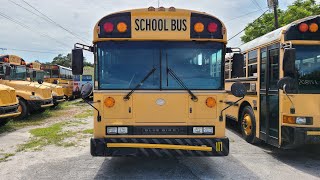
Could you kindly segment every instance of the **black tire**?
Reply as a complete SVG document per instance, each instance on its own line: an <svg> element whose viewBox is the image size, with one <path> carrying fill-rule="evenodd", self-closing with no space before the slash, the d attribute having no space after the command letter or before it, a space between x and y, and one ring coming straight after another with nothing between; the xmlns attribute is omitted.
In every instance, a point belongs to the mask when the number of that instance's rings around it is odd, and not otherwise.
<svg viewBox="0 0 320 180"><path fill-rule="evenodd" d="M22 108L21 109L21 111L19 110L21 113L17 118L17 119L21 120L25 118L29 115L29 109L27 105L27 102L23 99L19 98L19 107L18 109Z"/></svg>
<svg viewBox="0 0 320 180"><path fill-rule="evenodd" d="M8 123L10 119L8 118L4 119L0 119L0 127L3 126Z"/></svg>
<svg viewBox="0 0 320 180"><path fill-rule="evenodd" d="M240 118L241 116L240 122L240 126L243 138L249 143L254 144L258 142L258 140L256 137L256 121L254 113L251 107L250 106L246 106L243 108ZM251 123L248 122L251 121ZM249 119L250 117L250 121Z"/></svg>

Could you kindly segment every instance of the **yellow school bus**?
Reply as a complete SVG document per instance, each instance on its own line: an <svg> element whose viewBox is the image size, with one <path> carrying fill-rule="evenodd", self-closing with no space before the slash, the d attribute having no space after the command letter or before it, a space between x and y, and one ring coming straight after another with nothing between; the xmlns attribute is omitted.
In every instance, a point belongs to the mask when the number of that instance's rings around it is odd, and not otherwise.
<svg viewBox="0 0 320 180"><path fill-rule="evenodd" d="M63 87L63 91L66 99L74 99L73 88L73 77L71 69L63 66L57 65L48 65L42 64L41 66L41 70L42 70L45 72L44 79L45 82L56 84Z"/></svg>
<svg viewBox="0 0 320 180"><path fill-rule="evenodd" d="M248 92L247 96L241 101L231 108L226 111L227 118L237 121L241 128L244 139L251 143L261 140L276 147L291 148L307 144L320 144L320 36L320 16L314 16L296 21L245 44L240 47L241 52L245 57L239 61L232 60L232 55L228 58L225 69L225 85L227 90L233 82L238 81L244 83L247 88ZM236 99L229 95L225 103L232 103ZM238 68L230 68L232 64L236 64Z"/></svg>
<svg viewBox="0 0 320 180"><path fill-rule="evenodd" d="M7 86L0 84L0 126L2 126L6 124L8 122L9 118L12 118L16 116L20 115L20 113L18 110L19 103L14 89L8 86ZM4 69L0 67L0 78L5 75L4 70Z"/></svg>
<svg viewBox="0 0 320 180"><path fill-rule="evenodd" d="M47 107L53 106L51 91L50 89L37 83L32 82L28 82L26 78L26 63L21 57L13 55L2 55L0 58L0 68L4 70L4 75L0 79L0 84L6 85L15 89L17 97L18 97L19 101L18 111L22 113L19 116L19 118L22 119L27 116L28 116L29 112L33 111L40 110Z"/></svg>
<svg viewBox="0 0 320 180"><path fill-rule="evenodd" d="M83 74L83 49L93 52L95 56L94 63L95 67L94 84L94 101L92 105L96 110L94 114L94 136L91 140L91 155L96 156L211 156L226 156L229 152L229 141L225 134L225 119L220 111L225 107L223 102L226 96L223 73L224 63L224 56L227 41L225 25L218 18L206 13L173 8L152 8L138 9L119 12L108 15L99 20L93 29L93 46L76 44L72 52L72 68L74 75ZM83 98L87 97L91 92L90 82L83 86L81 93Z"/></svg>
<svg viewBox="0 0 320 180"><path fill-rule="evenodd" d="M53 101L54 106L57 106L59 102L61 102L65 101L64 96L64 92L62 86L60 86L56 84L45 82L44 81L45 72L42 70L41 69L41 63L37 62L27 63L27 75L28 79L32 82L38 82L42 83L42 85L47 87L51 89L52 93Z"/></svg>

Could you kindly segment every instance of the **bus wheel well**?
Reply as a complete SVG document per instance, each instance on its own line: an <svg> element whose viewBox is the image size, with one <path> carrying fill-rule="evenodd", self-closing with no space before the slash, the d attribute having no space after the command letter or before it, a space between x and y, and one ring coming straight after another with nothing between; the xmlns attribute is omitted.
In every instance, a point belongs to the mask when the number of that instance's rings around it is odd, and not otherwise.
<svg viewBox="0 0 320 180"><path fill-rule="evenodd" d="M248 106L251 107L250 103L247 101L243 101L240 106L238 114L238 123L240 123L240 119L242 114L242 112L244 108L244 107Z"/></svg>

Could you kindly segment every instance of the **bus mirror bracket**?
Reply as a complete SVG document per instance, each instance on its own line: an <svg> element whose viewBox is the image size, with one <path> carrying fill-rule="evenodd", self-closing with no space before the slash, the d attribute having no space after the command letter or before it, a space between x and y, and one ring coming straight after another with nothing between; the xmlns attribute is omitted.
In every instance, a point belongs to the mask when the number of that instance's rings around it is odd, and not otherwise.
<svg viewBox="0 0 320 180"><path fill-rule="evenodd" d="M235 82L237 83L233 83L231 87L231 91L232 95L237 96L235 97L239 97L241 98L234 102L233 102L228 106L221 110L219 118L219 121L223 121L223 111L224 111L232 106L236 105L237 103L243 99L244 99L245 96L247 92L245 85L239 82Z"/></svg>
<svg viewBox="0 0 320 180"><path fill-rule="evenodd" d="M287 93L287 91L293 91L297 89L295 80L293 78L289 77L284 77L280 79L277 83L277 85L278 89L283 90L284 93L291 103L290 112L291 114L295 114L295 109L294 104L290 97Z"/></svg>

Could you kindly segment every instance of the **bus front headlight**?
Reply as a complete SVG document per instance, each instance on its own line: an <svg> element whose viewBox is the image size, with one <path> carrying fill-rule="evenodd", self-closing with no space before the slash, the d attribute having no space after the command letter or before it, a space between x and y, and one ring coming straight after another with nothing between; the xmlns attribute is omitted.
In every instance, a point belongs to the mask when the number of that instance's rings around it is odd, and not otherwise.
<svg viewBox="0 0 320 180"><path fill-rule="evenodd" d="M305 117L297 117L296 120L296 124L303 125L307 124L307 118Z"/></svg>
<svg viewBox="0 0 320 180"><path fill-rule="evenodd" d="M107 134L117 134L117 127L107 127Z"/></svg>
<svg viewBox="0 0 320 180"><path fill-rule="evenodd" d="M30 95L30 99L35 100L40 100L42 99L38 96L36 96L32 95L31 97Z"/></svg>
<svg viewBox="0 0 320 180"><path fill-rule="evenodd" d="M126 127L118 127L118 134L127 134L128 132L128 128Z"/></svg>

